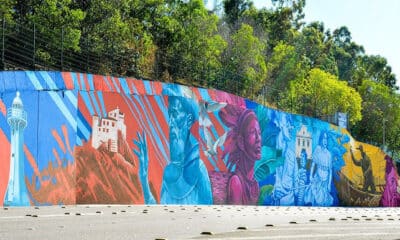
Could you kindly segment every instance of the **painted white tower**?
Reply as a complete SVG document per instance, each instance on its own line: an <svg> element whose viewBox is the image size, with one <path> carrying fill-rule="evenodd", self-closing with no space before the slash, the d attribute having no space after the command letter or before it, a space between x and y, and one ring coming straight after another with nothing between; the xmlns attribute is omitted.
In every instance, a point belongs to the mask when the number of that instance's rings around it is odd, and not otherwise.
<svg viewBox="0 0 400 240"><path fill-rule="evenodd" d="M10 169L9 178L6 195L5 194L4 205L7 206L29 206L30 204L27 189L25 182L24 165L24 156L23 147L24 143L23 132L27 125L27 113L23 108L23 104L18 91L12 103L12 107L8 109L7 114L7 121L10 127L11 133L11 150Z"/></svg>
<svg viewBox="0 0 400 240"><path fill-rule="evenodd" d="M95 115L92 118L92 148L98 149L102 145L106 146L109 151L114 152L118 152L118 131L120 131L124 140L126 140L126 126L124 120L125 115L121 112L119 108L117 108L107 113L109 117L101 118Z"/></svg>
<svg viewBox="0 0 400 240"><path fill-rule="evenodd" d="M300 158L301 152L303 148L306 151L308 160L309 159L311 159L312 153L312 137L310 132L308 132L307 127L304 125L302 125L300 130L297 132L296 137L296 149L295 147L296 153L296 157L299 158Z"/></svg>

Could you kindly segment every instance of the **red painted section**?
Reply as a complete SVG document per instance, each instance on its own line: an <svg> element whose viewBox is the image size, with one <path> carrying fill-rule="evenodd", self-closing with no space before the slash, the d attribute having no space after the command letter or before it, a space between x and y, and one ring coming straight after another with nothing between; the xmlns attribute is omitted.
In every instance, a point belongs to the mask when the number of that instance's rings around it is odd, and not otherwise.
<svg viewBox="0 0 400 240"><path fill-rule="evenodd" d="M108 90L106 85L104 81L104 76L97 75L93 75L94 87L96 91L104 91Z"/></svg>
<svg viewBox="0 0 400 240"><path fill-rule="evenodd" d="M133 81L135 87L138 95L146 95L146 92L143 81L137 80L135 81Z"/></svg>
<svg viewBox="0 0 400 240"><path fill-rule="evenodd" d="M0 144L1 148L0 155L0 200L0 206L3 205L4 197L6 190L8 182L10 166L10 144L7 138L3 132L4 131L0 131Z"/></svg>
<svg viewBox="0 0 400 240"><path fill-rule="evenodd" d="M53 130L52 133L53 136L57 143L58 143L64 154L66 153L66 148L61 138L56 130Z"/></svg>
<svg viewBox="0 0 400 240"><path fill-rule="evenodd" d="M33 170L35 175L40 176L40 172L38 166L34 157L30 151L27 147L28 146L24 145L24 149L23 149L25 154L26 160L28 160L29 163Z"/></svg>
<svg viewBox="0 0 400 240"><path fill-rule="evenodd" d="M70 72L62 72L62 77L64 81L64 83L66 87L66 89L72 90L73 88L74 90L74 83L72 77L72 73Z"/></svg>
<svg viewBox="0 0 400 240"><path fill-rule="evenodd" d="M61 126L61 127L64 139L65 139L65 144L67 148L70 155L73 155L73 149L71 148L70 141L68 135L68 131L66 126L64 125Z"/></svg>
<svg viewBox="0 0 400 240"><path fill-rule="evenodd" d="M0 98L0 111L5 117L6 115L6 107L2 100Z"/></svg>
<svg viewBox="0 0 400 240"><path fill-rule="evenodd" d="M80 79L80 74L76 74L76 76L78 84L79 89L77 90L84 90L82 87L82 82L81 84L82 79Z"/></svg>
<svg viewBox="0 0 400 240"><path fill-rule="evenodd" d="M90 87L89 82L87 75L88 74L82 74L83 75L83 79L82 82L83 80L85 84L85 88L87 88L84 90L90 91Z"/></svg>

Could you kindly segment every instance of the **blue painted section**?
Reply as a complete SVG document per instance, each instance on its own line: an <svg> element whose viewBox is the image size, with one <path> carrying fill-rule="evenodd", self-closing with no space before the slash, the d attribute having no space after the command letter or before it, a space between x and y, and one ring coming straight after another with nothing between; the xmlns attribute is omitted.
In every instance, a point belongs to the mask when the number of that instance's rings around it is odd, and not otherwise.
<svg viewBox="0 0 400 240"><path fill-rule="evenodd" d="M92 74L88 74L86 75L89 83L89 89L90 91L94 91L95 90L93 76Z"/></svg>

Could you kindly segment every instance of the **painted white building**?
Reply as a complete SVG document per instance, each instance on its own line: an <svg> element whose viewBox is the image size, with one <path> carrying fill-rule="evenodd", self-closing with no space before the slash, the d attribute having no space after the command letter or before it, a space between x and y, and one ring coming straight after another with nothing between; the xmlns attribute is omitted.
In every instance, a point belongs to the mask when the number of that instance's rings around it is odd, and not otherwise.
<svg viewBox="0 0 400 240"><path fill-rule="evenodd" d="M305 149L307 156L308 159L311 159L312 155L312 139L310 131L309 133L306 126L304 125L302 125L301 129L297 132L296 137L296 145L295 150L296 148L296 157L299 158L300 158L300 156L302 149Z"/></svg>
<svg viewBox="0 0 400 240"><path fill-rule="evenodd" d="M109 151L114 152L118 152L118 131L120 131L122 135L124 140L126 140L126 126L124 122L124 113L121 112L119 108L109 111L107 118L101 118L95 114L92 118L92 147L98 149L102 145L106 146Z"/></svg>

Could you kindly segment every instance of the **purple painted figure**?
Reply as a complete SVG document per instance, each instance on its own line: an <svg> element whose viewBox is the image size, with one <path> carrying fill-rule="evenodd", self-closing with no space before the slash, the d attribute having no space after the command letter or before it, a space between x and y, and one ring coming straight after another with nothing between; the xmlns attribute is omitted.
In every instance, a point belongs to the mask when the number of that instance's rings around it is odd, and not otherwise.
<svg viewBox="0 0 400 240"><path fill-rule="evenodd" d="M261 134L258 120L255 114L252 110L235 107L229 105L219 112L222 120L230 129L225 142L225 150L223 156L224 159L228 155L227 165L228 169L234 172L229 179L227 189L227 204L240 204L249 205L258 203L259 189L258 183L254 178L254 163L261 158Z"/></svg>
<svg viewBox="0 0 400 240"><path fill-rule="evenodd" d="M380 201L380 205L386 207L396 207L400 206L400 194L398 191L398 180L399 178L397 174L396 168L393 163L392 159L388 156L387 155L385 156L386 164L385 177L386 183L382 197Z"/></svg>

